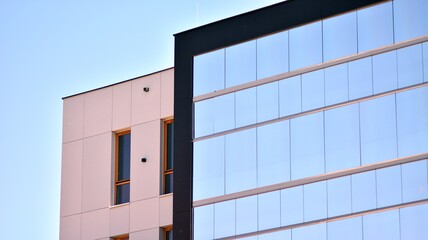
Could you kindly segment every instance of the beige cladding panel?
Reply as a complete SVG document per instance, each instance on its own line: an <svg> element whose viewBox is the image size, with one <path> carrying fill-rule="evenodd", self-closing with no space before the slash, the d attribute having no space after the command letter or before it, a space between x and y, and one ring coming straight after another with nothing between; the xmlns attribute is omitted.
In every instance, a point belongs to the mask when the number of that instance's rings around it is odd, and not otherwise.
<svg viewBox="0 0 428 240"><path fill-rule="evenodd" d="M131 240L141 240L145 239L150 240L156 240L160 239L160 233L159 229L155 228L154 229L144 230L146 231L141 231L130 233L129 238Z"/></svg>
<svg viewBox="0 0 428 240"><path fill-rule="evenodd" d="M84 114L84 95L78 95L64 100L63 103L63 143L81 139L83 138Z"/></svg>
<svg viewBox="0 0 428 240"><path fill-rule="evenodd" d="M174 69L170 69L161 73L161 118L165 118L168 117L173 116L174 110L173 102L174 98Z"/></svg>
<svg viewBox="0 0 428 240"><path fill-rule="evenodd" d="M88 212L82 214L82 231L81 240L92 240L102 238L109 237L109 208L102 209Z"/></svg>
<svg viewBox="0 0 428 240"><path fill-rule="evenodd" d="M153 228L157 228L159 225L159 200L157 197L136 202L130 202L130 231L132 232L149 229Z"/></svg>
<svg viewBox="0 0 428 240"><path fill-rule="evenodd" d="M84 117L84 137L88 137L104 133L111 131L112 123L112 88L108 87L100 90L90 92L85 94Z"/></svg>
<svg viewBox="0 0 428 240"><path fill-rule="evenodd" d="M126 83L119 84L112 87L113 88L112 99L113 97L112 108L112 131L116 131L121 129L128 128L131 124L131 98L132 82L124 82Z"/></svg>
<svg viewBox="0 0 428 240"><path fill-rule="evenodd" d="M110 208L110 236L116 236L125 234L129 232L129 219L130 215L129 208L130 210L129 204L124 204L122 205Z"/></svg>
<svg viewBox="0 0 428 240"><path fill-rule="evenodd" d="M60 239L63 240L79 240L81 235L81 214L76 214L78 215L74 215L66 217L62 217L60 220Z"/></svg>
<svg viewBox="0 0 428 240"><path fill-rule="evenodd" d="M167 194L169 195L161 196L159 199L159 225L162 226L168 226L172 225L173 215L172 217L173 209L173 195L171 194Z"/></svg>
<svg viewBox="0 0 428 240"><path fill-rule="evenodd" d="M155 74L140 78L132 81L132 125L136 125L142 123L155 120L160 118L160 92L161 94L160 86L161 88L160 79L160 73ZM148 88L148 92L144 91L144 88Z"/></svg>

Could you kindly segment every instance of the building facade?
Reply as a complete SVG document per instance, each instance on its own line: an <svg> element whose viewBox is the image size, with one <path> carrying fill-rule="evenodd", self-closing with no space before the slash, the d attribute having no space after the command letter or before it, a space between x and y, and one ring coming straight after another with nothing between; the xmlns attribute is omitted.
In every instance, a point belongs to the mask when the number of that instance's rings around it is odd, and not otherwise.
<svg viewBox="0 0 428 240"><path fill-rule="evenodd" d="M88 240L101 239L105 240L146 239L172 239L172 169L171 149L172 133L171 128L173 112L173 68L102 88L64 98L63 129L60 236L60 240Z"/></svg>
<svg viewBox="0 0 428 240"><path fill-rule="evenodd" d="M175 65L175 157L174 236L175 240L240 239L336 240L341 239L369 240L388 239L428 239L428 62L428 2L423 0L364 1L304 0L292 0L176 34Z"/></svg>

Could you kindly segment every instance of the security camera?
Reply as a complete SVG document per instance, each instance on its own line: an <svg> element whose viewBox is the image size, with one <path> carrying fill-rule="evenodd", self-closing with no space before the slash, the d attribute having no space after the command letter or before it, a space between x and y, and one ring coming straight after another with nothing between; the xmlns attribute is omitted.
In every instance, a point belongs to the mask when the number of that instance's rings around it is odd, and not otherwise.
<svg viewBox="0 0 428 240"><path fill-rule="evenodd" d="M144 92L149 92L149 87L145 87L143 88Z"/></svg>

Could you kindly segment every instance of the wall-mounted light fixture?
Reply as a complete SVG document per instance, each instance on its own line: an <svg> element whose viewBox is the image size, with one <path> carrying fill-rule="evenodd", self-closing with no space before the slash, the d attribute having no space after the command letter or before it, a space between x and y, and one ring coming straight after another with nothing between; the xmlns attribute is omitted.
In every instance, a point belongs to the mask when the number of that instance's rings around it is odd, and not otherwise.
<svg viewBox="0 0 428 240"><path fill-rule="evenodd" d="M149 87L144 87L143 90L145 92L149 92L150 88L149 90Z"/></svg>
<svg viewBox="0 0 428 240"><path fill-rule="evenodd" d="M142 162L146 162L148 160L146 158L142 158L141 161Z"/></svg>

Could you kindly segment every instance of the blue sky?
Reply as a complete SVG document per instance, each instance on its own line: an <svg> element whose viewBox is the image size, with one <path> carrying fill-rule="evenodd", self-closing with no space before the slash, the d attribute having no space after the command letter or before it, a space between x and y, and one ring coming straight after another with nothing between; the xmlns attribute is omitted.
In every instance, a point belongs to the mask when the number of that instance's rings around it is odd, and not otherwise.
<svg viewBox="0 0 428 240"><path fill-rule="evenodd" d="M0 198L0 233L3 239L58 239L61 159L62 113L62 97L85 91L156 71L173 66L173 53L174 41L173 34L227 17L279 2L281 0L167 0L163 1L135 0L122 1L100 0L81 1L25 0L0 0L0 130L3 135L0 139L0 183L2 184Z"/></svg>

